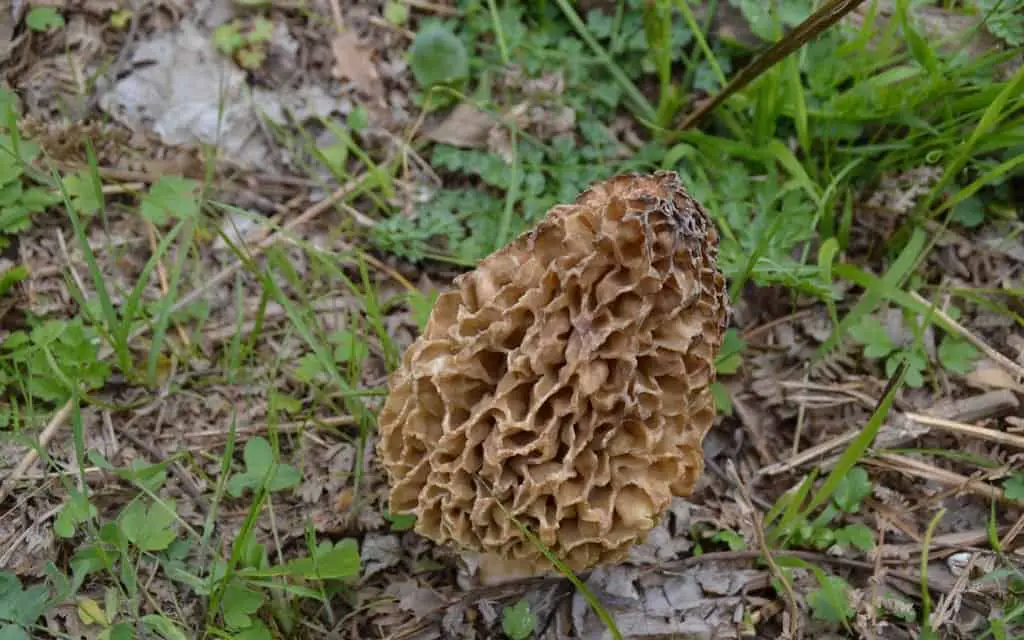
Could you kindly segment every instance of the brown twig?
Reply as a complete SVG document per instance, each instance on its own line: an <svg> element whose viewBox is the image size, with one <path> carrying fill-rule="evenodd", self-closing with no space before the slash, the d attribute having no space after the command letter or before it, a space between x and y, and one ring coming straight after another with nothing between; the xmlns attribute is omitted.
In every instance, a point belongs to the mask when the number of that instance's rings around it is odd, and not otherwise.
<svg viewBox="0 0 1024 640"><path fill-rule="evenodd" d="M1016 506L1020 505L1019 501L1012 500L1005 495L1003 491L982 481L964 476L960 474L937 467L912 457L896 454L880 454L864 458L862 463L929 480L964 491L980 495L990 500L994 500Z"/></svg>

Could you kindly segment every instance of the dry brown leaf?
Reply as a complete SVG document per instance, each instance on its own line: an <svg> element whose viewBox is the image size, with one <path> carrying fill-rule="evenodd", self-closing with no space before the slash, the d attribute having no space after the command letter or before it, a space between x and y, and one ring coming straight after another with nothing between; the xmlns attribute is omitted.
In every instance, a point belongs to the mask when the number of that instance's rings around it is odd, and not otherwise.
<svg viewBox="0 0 1024 640"><path fill-rule="evenodd" d="M392 582L387 589L388 593L398 598L398 605L401 609L412 613L417 616L423 616L434 612L442 608L446 603L445 598L431 588L419 586L417 582L411 579Z"/></svg>
<svg viewBox="0 0 1024 640"><path fill-rule="evenodd" d="M399 538L395 535L383 535L375 533L369 533L364 538L360 554L364 578L398 565L402 559L402 550Z"/></svg>
<svg viewBox="0 0 1024 640"><path fill-rule="evenodd" d="M1024 391L1024 387L1017 383L1014 379L1005 369L988 358L979 362L974 370L966 375L966 382L972 386L984 389L1006 389L1020 391Z"/></svg>
<svg viewBox="0 0 1024 640"><path fill-rule="evenodd" d="M426 132L425 136L432 141L463 148L478 148L484 146L488 138L488 134L494 124L491 117L471 104L463 102L458 105L441 123Z"/></svg>
<svg viewBox="0 0 1024 640"><path fill-rule="evenodd" d="M339 513L348 511L352 506L354 498L354 494L352 488L347 487L338 493L334 501L334 507Z"/></svg>
<svg viewBox="0 0 1024 640"><path fill-rule="evenodd" d="M335 59L335 66L333 70L335 77L348 79L355 84L358 89L372 97L378 98L383 96L384 88L377 69L372 60L370 50L363 46L357 34L349 28L335 36L332 42L332 49Z"/></svg>

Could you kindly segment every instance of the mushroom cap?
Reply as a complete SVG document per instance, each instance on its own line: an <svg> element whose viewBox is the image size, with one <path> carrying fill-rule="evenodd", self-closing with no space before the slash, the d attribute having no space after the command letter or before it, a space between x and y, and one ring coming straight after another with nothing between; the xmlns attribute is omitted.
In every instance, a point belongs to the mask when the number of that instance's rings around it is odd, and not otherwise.
<svg viewBox="0 0 1024 640"><path fill-rule="evenodd" d="M675 173L659 172L652 175L620 175L591 186L572 204L555 205L536 226L455 279L453 289L439 295L422 335L405 351L379 415L378 455L390 478L389 511L416 514L415 531L429 539L484 554L505 576L545 573L552 564L513 521L514 517L575 572L624 558L632 545L642 541L675 496L688 496L703 470L702 442L716 415L710 387L715 378L714 362L727 324L728 304L724 277L716 265L719 235L705 210L685 191Z"/></svg>

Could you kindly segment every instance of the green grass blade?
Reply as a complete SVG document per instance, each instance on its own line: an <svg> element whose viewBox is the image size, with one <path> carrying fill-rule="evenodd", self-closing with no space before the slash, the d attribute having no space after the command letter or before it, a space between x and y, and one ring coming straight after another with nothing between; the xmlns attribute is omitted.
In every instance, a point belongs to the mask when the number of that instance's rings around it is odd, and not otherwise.
<svg viewBox="0 0 1024 640"><path fill-rule="evenodd" d="M904 276L910 272L925 245L927 235L922 229L915 229L910 239L899 256L884 276L866 291L851 310L846 314L827 340L820 345L813 356L815 360L819 359L835 346L851 327L859 323L863 317L872 312L883 297L892 296ZM842 273L841 264L836 264L833 269L838 274Z"/></svg>
<svg viewBox="0 0 1024 640"><path fill-rule="evenodd" d="M873 413L861 433L851 441L819 489L801 513L806 517L815 509L828 501L832 496L845 476L864 455L870 447L889 412L897 392L902 384L906 373L906 362L901 362L890 379Z"/></svg>

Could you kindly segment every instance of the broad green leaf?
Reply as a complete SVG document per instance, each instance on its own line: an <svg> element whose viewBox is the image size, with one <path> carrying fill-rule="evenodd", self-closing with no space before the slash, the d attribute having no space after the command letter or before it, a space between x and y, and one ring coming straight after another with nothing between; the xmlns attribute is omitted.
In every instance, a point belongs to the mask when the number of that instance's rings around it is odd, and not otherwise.
<svg viewBox="0 0 1024 640"><path fill-rule="evenodd" d="M75 174L63 177L64 188L77 212L83 215L91 216L98 212L103 204L98 198L97 192L96 177L91 170L83 170Z"/></svg>
<svg viewBox="0 0 1024 640"><path fill-rule="evenodd" d="M731 530L728 529L717 532L712 538L713 541L725 543L731 551L737 551L745 549L745 542L741 535Z"/></svg>
<svg viewBox="0 0 1024 640"><path fill-rule="evenodd" d="M0 570L0 622L10 622L21 625L31 625L44 613L49 596L49 589L44 585L38 585L23 589L19 578L11 573Z"/></svg>
<svg viewBox="0 0 1024 640"><path fill-rule="evenodd" d="M425 88L437 85L451 84L462 80L469 75L469 56L461 40L447 28L434 23L419 31L409 51L409 61L412 72L418 83Z"/></svg>
<svg viewBox="0 0 1024 640"><path fill-rule="evenodd" d="M310 353L300 357L296 367L293 371L294 375L301 381L307 383L314 382L317 378L326 374L316 354Z"/></svg>
<svg viewBox="0 0 1024 640"><path fill-rule="evenodd" d="M343 330L332 334L330 341L336 345L334 352L335 359L341 362L351 362L356 364L360 364L365 360L369 353L368 345L357 335L351 331Z"/></svg>
<svg viewBox="0 0 1024 640"><path fill-rule="evenodd" d="M22 627L11 624L0 624L0 640L32 640L30 636L26 633Z"/></svg>
<svg viewBox="0 0 1024 640"><path fill-rule="evenodd" d="M1018 473L1003 481L1003 485L1004 493L1008 499L1024 502L1024 474Z"/></svg>
<svg viewBox="0 0 1024 640"><path fill-rule="evenodd" d="M841 478L833 495L833 501L838 508L847 513L855 513L860 507L861 501L871 494L872 484L866 470L859 466L855 466Z"/></svg>
<svg viewBox="0 0 1024 640"><path fill-rule="evenodd" d="M873 316L866 316L859 324L851 328L849 332L850 336L864 347L864 357L875 359L882 358L890 354L895 347L885 328L878 319Z"/></svg>
<svg viewBox="0 0 1024 640"><path fill-rule="evenodd" d="M955 205L952 212L952 220L966 227L971 228L976 227L984 221L985 215L985 208L981 198L975 195L966 198Z"/></svg>
<svg viewBox="0 0 1024 640"><path fill-rule="evenodd" d="M247 442L243 453L246 469L243 473L232 476L228 483L228 492L235 497L240 497L246 489L256 489L266 483L267 490L273 492L293 487L301 483L301 474L298 469L291 465L282 463L275 464L273 458L273 452L269 442L264 437L254 437Z"/></svg>
<svg viewBox="0 0 1024 640"><path fill-rule="evenodd" d="M408 298L413 317L421 331L425 328L434 304L439 296L439 292L435 290L425 295L419 291L411 292Z"/></svg>
<svg viewBox="0 0 1024 640"><path fill-rule="evenodd" d="M140 212L143 217L155 224L162 224L172 219L181 219L197 217L199 213L199 204L198 193L200 185L197 181L179 176L163 176L152 185L149 191L142 199L140 207Z"/></svg>
<svg viewBox="0 0 1024 640"><path fill-rule="evenodd" d="M240 574L248 576L279 576L283 575L312 580L350 580L358 577L360 569L360 560L358 544L355 540L346 538L333 545L330 541L323 542L314 551L314 557L305 556L274 567L267 570L241 570Z"/></svg>
<svg viewBox="0 0 1024 640"><path fill-rule="evenodd" d="M161 503L153 503L148 508L142 500L136 500L123 510L119 519L121 530L129 541L142 551L158 551L166 549L177 537L176 533L169 527L176 517L176 506L172 500L166 506Z"/></svg>
<svg viewBox="0 0 1024 640"><path fill-rule="evenodd" d="M965 375L973 370L981 355L977 348L966 341L946 335L938 347L938 358L943 367L957 374Z"/></svg>
<svg viewBox="0 0 1024 640"><path fill-rule="evenodd" d="M735 373L739 368L742 362L742 352L746 347L746 343L734 328L729 328L723 336L723 342L715 361L715 366L717 373L727 375Z"/></svg>
<svg viewBox="0 0 1024 640"><path fill-rule="evenodd" d="M253 620L253 625L233 635L232 640L272 640L272 635L265 625L259 619Z"/></svg>
<svg viewBox="0 0 1024 640"><path fill-rule="evenodd" d="M841 528L835 531L835 538L838 543L852 546L866 553L875 547L875 534L868 526L859 523L855 523Z"/></svg>
<svg viewBox="0 0 1024 640"><path fill-rule="evenodd" d="M885 368L887 376L892 376L901 362L906 362L906 373L905 380L907 385L914 388L920 388L924 383L923 373L927 367L927 360L924 354L917 350L908 350L904 349L894 353L887 359Z"/></svg>
<svg viewBox="0 0 1024 640"><path fill-rule="evenodd" d="M840 578L833 576L820 576L819 581L820 587L808 594L807 601L811 608L813 617L819 620L838 623L847 621L854 615L854 611L850 605L849 598L849 585Z"/></svg>
<svg viewBox="0 0 1024 640"><path fill-rule="evenodd" d="M36 187L24 189L20 199L20 205L32 212L40 212L49 207L61 201L60 196L46 189Z"/></svg>
<svg viewBox="0 0 1024 640"><path fill-rule="evenodd" d="M135 640L135 632L133 627L130 623L117 623L106 629L103 632L107 634L105 639L101 636L100 640Z"/></svg>
<svg viewBox="0 0 1024 640"><path fill-rule="evenodd" d="M716 411L723 415L731 415L733 411L733 405L731 396L726 386L719 381L716 381L709 387L715 403Z"/></svg>
<svg viewBox="0 0 1024 640"><path fill-rule="evenodd" d="M17 265L9 268L0 273L0 295L6 294L12 286L26 279L29 274L28 269L23 265Z"/></svg>
<svg viewBox="0 0 1024 640"><path fill-rule="evenodd" d="M150 614L142 617L142 622L147 626L157 632L167 640L190 640L185 632L177 625L165 617L157 614Z"/></svg>
<svg viewBox="0 0 1024 640"><path fill-rule="evenodd" d="M86 521L92 517L96 517L98 513L96 507L89 502L87 496L81 492L73 489L68 503L63 506L54 523L54 531L60 538L70 538L74 536L76 526Z"/></svg>
<svg viewBox="0 0 1024 640"><path fill-rule="evenodd" d="M411 530L415 526L416 520L416 516L413 514L394 514L388 513L384 516L391 524L391 530L394 532L399 532Z"/></svg>
<svg viewBox="0 0 1024 640"><path fill-rule="evenodd" d="M502 630L510 640L526 640L531 637L536 627L536 616L531 610L527 601L523 599L511 606L505 607L502 613Z"/></svg>
<svg viewBox="0 0 1024 640"><path fill-rule="evenodd" d="M65 23L63 16L54 7L46 6L36 6L29 10L24 19L26 24L31 30L39 32L45 32L51 29L63 27Z"/></svg>
<svg viewBox="0 0 1024 640"><path fill-rule="evenodd" d="M237 580L229 583L224 593L222 602L224 621L230 628L241 629L251 626L252 622L250 616L258 611L265 600L264 594L250 589Z"/></svg>

